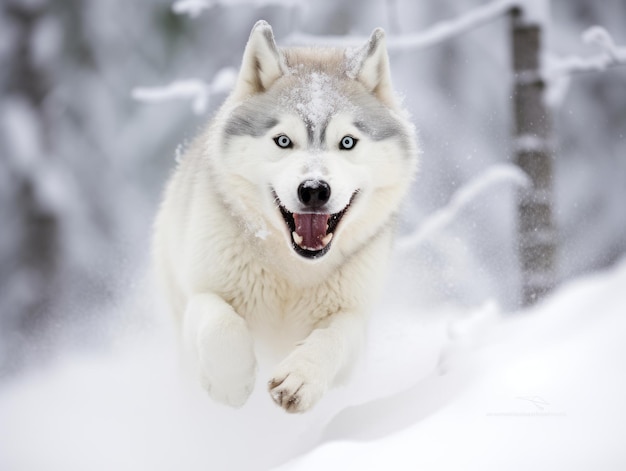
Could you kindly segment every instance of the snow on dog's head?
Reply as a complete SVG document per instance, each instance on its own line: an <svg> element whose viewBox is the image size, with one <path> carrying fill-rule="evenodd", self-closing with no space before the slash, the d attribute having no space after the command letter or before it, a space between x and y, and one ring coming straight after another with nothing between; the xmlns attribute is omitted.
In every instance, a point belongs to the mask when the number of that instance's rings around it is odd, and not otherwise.
<svg viewBox="0 0 626 471"><path fill-rule="evenodd" d="M221 156L216 164L234 185L223 192L233 208L242 210L241 217L261 222L268 234L283 239L289 252L305 259L329 259L333 253L348 255L363 247L390 222L408 188L416 168L417 152L413 127L394 98L383 31L377 28L362 48L277 48L271 27L261 20L254 27L244 53L242 66L235 88L218 117L222 127Z"/></svg>

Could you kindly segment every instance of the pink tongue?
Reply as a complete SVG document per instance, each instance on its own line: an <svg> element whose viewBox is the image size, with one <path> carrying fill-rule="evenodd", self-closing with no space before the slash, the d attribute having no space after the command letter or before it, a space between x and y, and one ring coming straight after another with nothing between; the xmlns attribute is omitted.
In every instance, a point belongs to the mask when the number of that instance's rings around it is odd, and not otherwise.
<svg viewBox="0 0 626 471"><path fill-rule="evenodd" d="M330 215L328 214L298 214L294 213L295 231L303 239L300 245L312 249L316 249L318 250L324 247L322 240L326 235L327 225Z"/></svg>

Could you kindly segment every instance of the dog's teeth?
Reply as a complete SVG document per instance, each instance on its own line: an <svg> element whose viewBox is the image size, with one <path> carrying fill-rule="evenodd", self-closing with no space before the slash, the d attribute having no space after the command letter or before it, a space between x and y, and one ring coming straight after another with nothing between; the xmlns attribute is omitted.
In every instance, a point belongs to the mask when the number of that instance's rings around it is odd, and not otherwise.
<svg viewBox="0 0 626 471"><path fill-rule="evenodd" d="M328 245L332 239L333 237L333 233L328 233L321 241L324 247Z"/></svg>
<svg viewBox="0 0 626 471"><path fill-rule="evenodd" d="M303 237L296 233L298 232L294 231L293 230L292 235L294 241L297 245L301 245L303 240Z"/></svg>

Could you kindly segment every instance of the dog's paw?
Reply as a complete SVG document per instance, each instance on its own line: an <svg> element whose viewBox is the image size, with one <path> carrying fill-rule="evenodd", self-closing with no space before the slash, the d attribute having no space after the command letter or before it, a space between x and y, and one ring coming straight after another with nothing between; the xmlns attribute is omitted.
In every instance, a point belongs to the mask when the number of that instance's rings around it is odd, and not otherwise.
<svg viewBox="0 0 626 471"><path fill-rule="evenodd" d="M200 374L200 379L202 386L213 400L232 407L238 408L243 406L254 389L255 369L244 371L237 378L230 375L227 377L204 369Z"/></svg>
<svg viewBox="0 0 626 471"><path fill-rule="evenodd" d="M254 387L256 376L257 363L253 348L252 340L248 332L235 330L230 332L208 330L201 333L199 341L199 369L200 381L203 387L215 401L234 407L241 407L246 402Z"/></svg>
<svg viewBox="0 0 626 471"><path fill-rule="evenodd" d="M327 390L327 386L321 377L312 370L307 371L307 368L292 368L280 365L272 378L268 383L270 394L275 403L291 413L301 413L310 410L319 400Z"/></svg>

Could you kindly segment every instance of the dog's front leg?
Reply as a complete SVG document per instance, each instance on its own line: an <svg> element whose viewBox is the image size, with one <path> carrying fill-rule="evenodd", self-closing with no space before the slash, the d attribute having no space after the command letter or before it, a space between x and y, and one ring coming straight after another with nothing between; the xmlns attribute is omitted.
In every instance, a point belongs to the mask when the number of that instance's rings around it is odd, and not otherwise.
<svg viewBox="0 0 626 471"><path fill-rule="evenodd" d="M256 374L256 361L252 337L245 320L227 303L215 294L206 293L195 295L189 300L184 314L183 333L185 347L196 366L201 383L213 399L232 406L239 407L245 403L253 388Z"/></svg>
<svg viewBox="0 0 626 471"><path fill-rule="evenodd" d="M365 320L363 314L350 312L340 312L329 317L303 341L278 365L269 384L270 393L275 402L289 412L304 412L312 408L327 390L340 375L348 373L362 345L365 334Z"/></svg>

